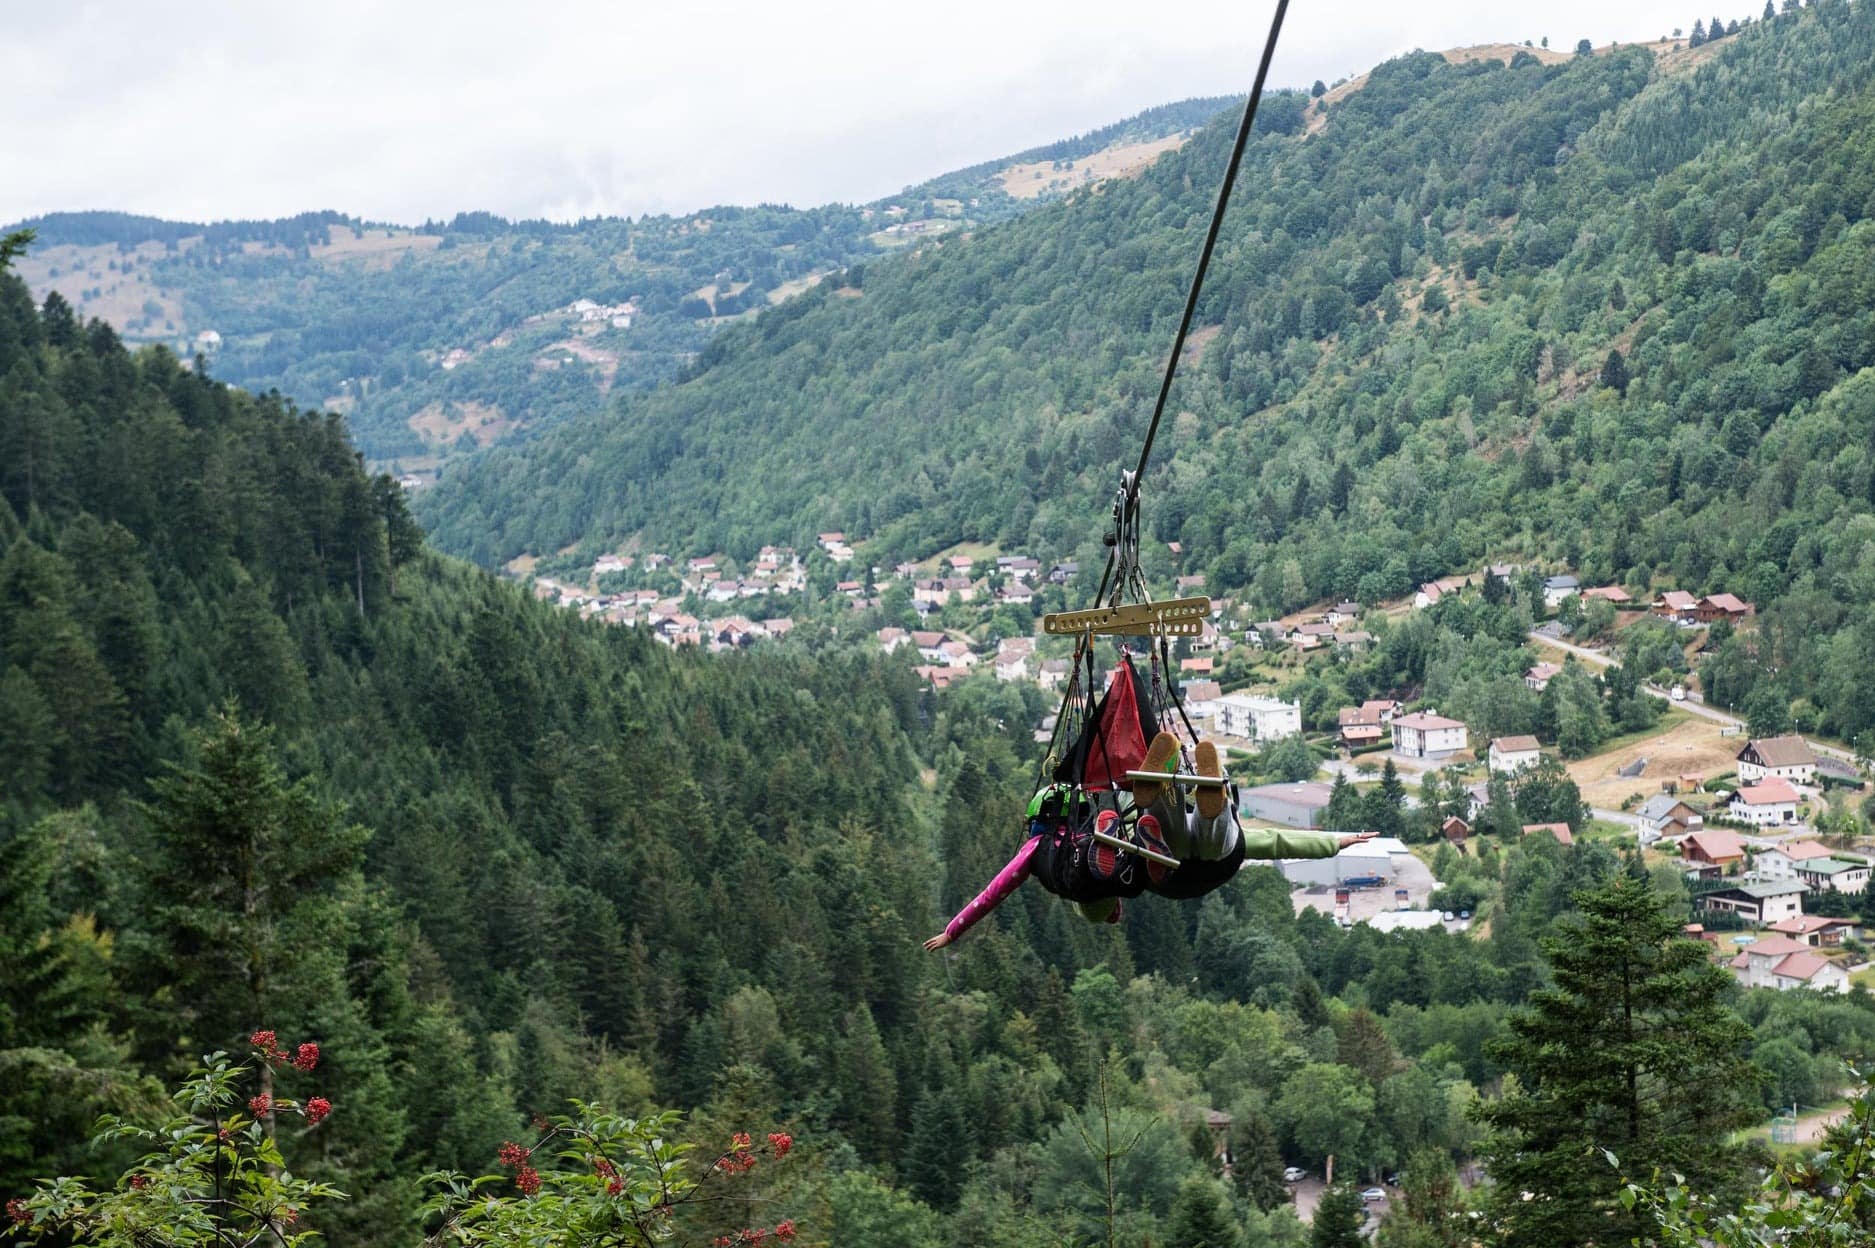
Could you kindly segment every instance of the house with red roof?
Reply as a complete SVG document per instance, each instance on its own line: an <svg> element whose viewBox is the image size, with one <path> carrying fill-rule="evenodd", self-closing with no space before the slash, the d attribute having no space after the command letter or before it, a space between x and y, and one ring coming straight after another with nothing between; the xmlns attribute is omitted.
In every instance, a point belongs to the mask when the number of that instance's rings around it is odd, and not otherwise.
<svg viewBox="0 0 1875 1248"><path fill-rule="evenodd" d="M1744 602L1729 592L1703 597L1692 610L1693 618L1699 622L1708 624L1724 619L1735 623L1755 614L1755 608L1752 604Z"/></svg>
<svg viewBox="0 0 1875 1248"><path fill-rule="evenodd" d="M1729 812L1732 817L1759 826L1794 823L1797 818L1797 806L1801 797L1788 781L1773 776L1756 784L1743 785L1732 797Z"/></svg>
<svg viewBox="0 0 1875 1248"><path fill-rule="evenodd" d="M1722 829L1703 829L1689 834L1680 841L1681 856L1688 861L1728 869L1743 862L1745 855L1744 843L1737 833Z"/></svg>
<svg viewBox="0 0 1875 1248"><path fill-rule="evenodd" d="M1855 939L1857 928L1853 919L1816 915L1800 915L1785 919L1771 925L1772 931L1814 948L1833 948L1841 945L1845 939Z"/></svg>

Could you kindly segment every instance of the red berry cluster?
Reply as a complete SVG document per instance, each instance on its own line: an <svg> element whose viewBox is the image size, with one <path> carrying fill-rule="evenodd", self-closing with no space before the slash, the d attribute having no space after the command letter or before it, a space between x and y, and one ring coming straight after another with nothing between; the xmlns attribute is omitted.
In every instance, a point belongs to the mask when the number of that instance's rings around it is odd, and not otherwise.
<svg viewBox="0 0 1875 1248"><path fill-rule="evenodd" d="M503 1143L496 1156L500 1165L517 1170L515 1181L517 1187L524 1196L531 1196L538 1192L541 1185L541 1178L538 1171L528 1163L531 1156L531 1150L509 1140Z"/></svg>
<svg viewBox="0 0 1875 1248"><path fill-rule="evenodd" d="M313 1042L300 1043L292 1054L280 1044L275 1029L257 1029L249 1036L249 1042L259 1058L270 1065L283 1068L289 1065L302 1072L311 1072L317 1067L321 1057L320 1046ZM300 1111L310 1124L316 1125L328 1116L332 1108L331 1101L322 1097L312 1097L302 1104ZM248 1106L251 1114L258 1119L274 1111L278 1107L269 1095L258 1095L249 1099Z"/></svg>
<svg viewBox="0 0 1875 1248"><path fill-rule="evenodd" d="M624 1180L613 1163L601 1156L595 1156L592 1160L595 1176L606 1181L606 1193L611 1196L619 1196L624 1190Z"/></svg>
<svg viewBox="0 0 1875 1248"><path fill-rule="evenodd" d="M304 1072L311 1072L317 1065L320 1058L320 1050L318 1044L310 1042L299 1044L296 1053L290 1054L278 1042L277 1033L270 1029L261 1029L252 1033L249 1039L250 1044L264 1061L274 1065L290 1064Z"/></svg>
<svg viewBox="0 0 1875 1248"><path fill-rule="evenodd" d="M151 1182L150 1177L146 1174L137 1174L130 1177L130 1185L133 1189L140 1190L147 1188Z"/></svg>
<svg viewBox="0 0 1875 1248"><path fill-rule="evenodd" d="M9 1219L16 1225L24 1225L32 1221L32 1215L27 1206L25 1199L16 1197L7 1201L6 1206L6 1213Z"/></svg>
<svg viewBox="0 0 1875 1248"><path fill-rule="evenodd" d="M793 1140L790 1134L784 1133L770 1133L767 1138L776 1158L784 1157L793 1146Z"/></svg>

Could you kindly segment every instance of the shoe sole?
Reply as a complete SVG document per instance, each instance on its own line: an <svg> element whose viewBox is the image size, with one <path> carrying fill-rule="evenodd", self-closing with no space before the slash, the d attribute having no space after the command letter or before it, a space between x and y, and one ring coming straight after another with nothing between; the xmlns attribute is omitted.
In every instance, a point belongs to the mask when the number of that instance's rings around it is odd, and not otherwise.
<svg viewBox="0 0 1875 1248"><path fill-rule="evenodd" d="M1206 820L1213 820L1223 814L1228 804L1226 793L1222 787L1204 786L1196 789L1196 804L1199 815ZM1215 744L1210 741L1202 741L1196 747L1194 759L1196 774L1222 778L1223 772Z"/></svg>
<svg viewBox="0 0 1875 1248"><path fill-rule="evenodd" d="M1176 737L1169 733L1161 732L1154 737L1139 770L1172 773L1177 772L1178 744ZM1170 786L1166 783L1134 780L1132 786L1135 808L1142 811L1152 806Z"/></svg>

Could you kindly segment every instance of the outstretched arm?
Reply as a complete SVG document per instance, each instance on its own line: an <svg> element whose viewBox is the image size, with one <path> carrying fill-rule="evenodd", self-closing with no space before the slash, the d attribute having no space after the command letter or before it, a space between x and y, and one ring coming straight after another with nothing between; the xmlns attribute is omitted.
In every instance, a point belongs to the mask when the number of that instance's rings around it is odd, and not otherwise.
<svg viewBox="0 0 1875 1248"><path fill-rule="evenodd" d="M954 941L1014 892L1028 878L1032 858L1039 842L1039 837L1030 837L1010 861L979 894L954 917L942 932L924 942L925 949L932 952Z"/></svg>
<svg viewBox="0 0 1875 1248"><path fill-rule="evenodd" d="M1245 828L1240 831L1244 841L1246 858L1255 859L1322 858L1334 856L1342 850L1374 838L1377 832L1341 834L1329 832L1301 831L1273 828Z"/></svg>

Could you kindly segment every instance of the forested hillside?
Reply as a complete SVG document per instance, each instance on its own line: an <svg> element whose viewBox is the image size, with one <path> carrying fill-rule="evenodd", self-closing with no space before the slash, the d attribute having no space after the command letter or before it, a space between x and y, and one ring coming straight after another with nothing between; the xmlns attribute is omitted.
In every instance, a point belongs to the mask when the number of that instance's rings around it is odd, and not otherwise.
<svg viewBox="0 0 1875 1248"><path fill-rule="evenodd" d="M1149 524L1220 592L1273 612L1340 596L1375 602L1490 559L1564 566L1591 580L1738 593L1761 607L1759 642L1720 650L1708 688L1729 705L1803 703L1812 726L1850 738L1875 726L1875 704L1859 674L1875 647L1866 573L1875 522L1870 146L1875 145L1875 7L1832 0L1758 19L1696 49L1613 48L1548 66L1533 56L1461 63L1419 53L1383 65L1292 132L1254 140L1199 315L1204 349L1182 385L1147 488ZM759 546L842 529L880 566L973 538L1045 557L1086 551L1119 466L1135 451L1228 144L1222 123L1135 181L1106 185L965 240L938 240L718 336L690 380L455 472L424 506L441 544L489 564L584 542L589 553L642 533L651 548L748 556Z"/></svg>
<svg viewBox="0 0 1875 1248"><path fill-rule="evenodd" d="M426 472L451 455L602 407L607 393L640 391L675 377L723 324L796 294L826 273L887 254L914 237L1008 219L1050 196L1005 191L1002 176L1009 167L1049 161L1058 166L1100 152L1180 135L1201 125L1228 101L1209 98L1165 105L1090 133L939 177L867 206L721 206L680 217L604 218L561 224L471 212L409 229L323 211L281 220L194 224L103 212L60 213L34 221L40 243L19 268L37 292L59 291L81 316L105 318L133 343L162 342L186 355L204 352L219 375L256 391L277 390L303 405L343 411L361 448L374 460Z"/></svg>
<svg viewBox="0 0 1875 1248"><path fill-rule="evenodd" d="M1300 1244L1280 1174L1285 1163L1371 1176L1410 1163L1418 1212L1401 1214L1400 1234L1456 1216L1455 1165L1484 1146L1471 1107L1529 1058L1491 1043L1547 969L1538 939L1592 887L1670 932L1687 902L1672 871L1648 888L1602 844L1567 850L1549 838L1480 851L1464 874L1502 891L1485 941L1439 931L1395 936L1292 913L1287 883L1260 866L1200 905L1129 903L1123 926L1091 928L1039 890L1025 890L947 958L917 947L1010 853L1030 762L1034 694L986 680L932 701L909 662L798 641L740 657L671 652L638 631L588 623L424 549L389 481L365 474L338 421L224 387L154 347L131 356L110 329L0 279L0 958L0 1194L56 1171L116 1176L130 1154L81 1143L98 1112L160 1117L159 1084L259 1027L320 1044L325 1121L281 1134L295 1172L350 1193L309 1219L336 1244L407 1244L415 1238L421 1175L437 1165L484 1171L529 1118L581 1096L634 1114L665 1105L691 1110L687 1135L715 1149L736 1129L786 1127L799 1141L794 1179L760 1188L762 1216L847 1248L1049 1244L1116 1231L1122 1243ZM1731 1071L1747 1042L1777 1073L1762 1089L1728 1074L1699 1122L1745 1122L1776 1097L1818 1097L1834 1060L1875 1053L1875 1018L1863 1001L1765 993L1748 1003L1749 1031L1722 1008L1716 1050L1672 1048L1678 1070ZM1740 1156L1727 1148L1676 1151L1648 1116L1633 1149L1729 1182ZM1110 1215L1090 1131L1127 1140ZM1234 1169L1220 1182L1207 1110L1226 1110ZM1611 1172L1589 1176L1585 1210L1613 1200Z"/></svg>

